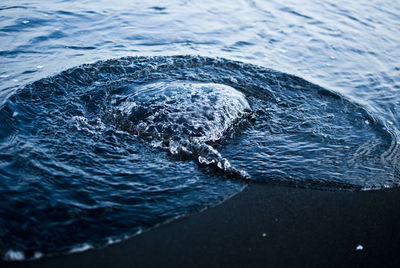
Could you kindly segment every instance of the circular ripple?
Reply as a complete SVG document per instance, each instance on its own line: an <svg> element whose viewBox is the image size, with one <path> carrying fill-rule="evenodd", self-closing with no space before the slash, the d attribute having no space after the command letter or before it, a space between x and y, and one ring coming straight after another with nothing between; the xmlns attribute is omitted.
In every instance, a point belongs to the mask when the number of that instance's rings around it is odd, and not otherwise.
<svg viewBox="0 0 400 268"><path fill-rule="evenodd" d="M76 247L98 246L131 235L168 219L213 205L242 189L246 179L267 183L280 183L308 187L335 189L375 189L398 186L400 182L398 171L399 151L397 138L386 125L360 106L332 92L297 77L256 66L228 60L188 56L167 57L129 57L80 66L26 86L10 97L0 109L0 196L0 250L5 258L19 257L33 258L47 254L69 251Z"/></svg>

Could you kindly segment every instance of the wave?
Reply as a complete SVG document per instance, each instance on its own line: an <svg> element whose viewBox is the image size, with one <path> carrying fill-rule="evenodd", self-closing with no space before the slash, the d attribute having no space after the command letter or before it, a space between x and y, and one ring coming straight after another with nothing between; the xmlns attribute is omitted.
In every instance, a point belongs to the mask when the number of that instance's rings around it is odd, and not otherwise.
<svg viewBox="0 0 400 268"><path fill-rule="evenodd" d="M79 245L101 246L107 243L109 237L125 237L174 217L195 211L220 202L243 188L248 181L282 184L333 190L364 190L397 187L400 182L398 170L398 140L385 123L361 106L332 91L306 81L301 78L262 67L226 59L195 56L159 56L155 57L127 57L82 65L27 85L8 98L0 108L0 178L0 194L4 197L0 202L0 222L4 229L0 235L5 238L0 250L5 259L18 259L22 256L40 256L71 251Z"/></svg>

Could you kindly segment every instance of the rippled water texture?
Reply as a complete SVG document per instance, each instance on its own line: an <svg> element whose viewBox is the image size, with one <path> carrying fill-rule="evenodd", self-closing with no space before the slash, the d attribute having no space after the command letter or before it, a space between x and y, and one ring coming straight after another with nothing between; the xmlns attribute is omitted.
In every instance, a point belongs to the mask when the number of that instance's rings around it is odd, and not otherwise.
<svg viewBox="0 0 400 268"><path fill-rule="evenodd" d="M20 4L8 1L0 3L0 80L0 254L7 260L38 258L48 254L77 251L114 242L171 219L218 203L243 189L249 181L334 190L367 190L399 186L399 98L400 65L399 6L396 2L376 3L372 1L351 2L287 1L231 1L221 2L171 1L167 4L121 1L118 6L105 2L39 1L34 4ZM171 56L171 54L189 54L202 56Z"/></svg>
<svg viewBox="0 0 400 268"><path fill-rule="evenodd" d="M8 99L0 110L1 130L1 196L6 197L1 203L1 215L6 248L21 248L27 251L51 252L63 251L83 242L104 243L105 237L118 237L125 233L131 233L178 215L212 204L241 189L242 182L249 179L264 182L276 181L305 186L358 189L389 187L399 184L399 178L391 156L397 154L393 145L395 137L381 123L361 107L327 90L296 77L256 66L228 60L186 56L176 57L138 57L106 61L70 69L56 76L40 80L20 90Z"/></svg>

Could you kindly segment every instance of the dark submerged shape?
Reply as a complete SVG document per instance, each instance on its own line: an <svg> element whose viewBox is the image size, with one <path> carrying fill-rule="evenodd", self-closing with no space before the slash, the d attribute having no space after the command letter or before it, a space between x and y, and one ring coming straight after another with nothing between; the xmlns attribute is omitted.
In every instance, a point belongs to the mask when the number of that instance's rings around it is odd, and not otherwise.
<svg viewBox="0 0 400 268"><path fill-rule="evenodd" d="M375 189L398 186L400 181L397 167L398 141L386 126L360 106L332 92L294 76L252 65L228 60L191 56L167 57L131 57L98 62L77 67L26 86L9 98L0 109L0 196L1 252L5 259L33 258L48 254L70 251L75 247L87 244L97 246L134 234L171 218L204 208L219 202L243 188L244 178L266 183L272 182L307 187L337 189Z"/></svg>

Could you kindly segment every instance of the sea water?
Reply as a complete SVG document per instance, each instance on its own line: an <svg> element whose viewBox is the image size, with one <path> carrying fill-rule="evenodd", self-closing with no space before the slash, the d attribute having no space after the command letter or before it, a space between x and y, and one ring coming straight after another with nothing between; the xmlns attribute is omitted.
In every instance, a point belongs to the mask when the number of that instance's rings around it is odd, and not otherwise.
<svg viewBox="0 0 400 268"><path fill-rule="evenodd" d="M167 3L155 1L119 1L118 5L108 1L36 1L29 3L4 0L0 5L0 242L0 252L4 260L26 260L59 253L75 252L119 241L168 220L212 206L239 192L251 181L330 190L374 190L399 186L399 121L398 116L400 69L400 6L396 1L354 1L171 1Z"/></svg>

